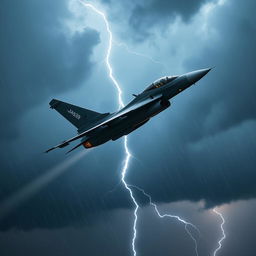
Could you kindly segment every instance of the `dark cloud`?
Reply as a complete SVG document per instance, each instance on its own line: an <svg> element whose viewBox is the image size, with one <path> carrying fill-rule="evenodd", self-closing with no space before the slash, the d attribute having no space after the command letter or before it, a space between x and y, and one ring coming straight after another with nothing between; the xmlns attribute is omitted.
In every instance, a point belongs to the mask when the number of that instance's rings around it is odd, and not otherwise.
<svg viewBox="0 0 256 256"><path fill-rule="evenodd" d="M154 160L149 159L147 176L131 177L132 182L145 187L153 196L155 200L168 202L170 200L205 200L208 206L240 199L246 199L256 197L256 191L254 183L256 178L255 169L256 163L253 155L256 149L255 121L256 117L256 106L254 98L256 94L254 63L256 56L255 46L256 42L256 19L253 11L256 7L255 2L248 0L246 6L243 1L231 2L219 10L218 17L213 17L209 24L218 31L218 43L209 43L198 55L186 61L186 69L190 70L212 66L216 66L202 81L198 82L199 86L190 88L184 95L180 95L174 100L173 109L177 114L169 114L168 121L161 129L165 137L159 134L157 138L158 150L151 150L150 154L155 156ZM146 160L148 152L144 152L138 143L135 148L137 157ZM161 189L157 186L153 184L161 184ZM150 139L153 146L155 139ZM148 140L142 135L144 140Z"/></svg>
<svg viewBox="0 0 256 256"><path fill-rule="evenodd" d="M201 66L205 63L216 66L208 80L209 88L205 88L202 95L199 95L201 101L196 104L192 104L187 114L198 113L202 112L203 114L200 118L204 123L203 132L207 135L220 131L239 124L246 120L255 119L256 115L256 107L253 95L256 93L256 89L254 79L254 71L253 64L256 57L256 51L253 49L256 42L256 19L251 9L255 8L256 4L249 0L246 6L239 1L235 6L233 2L227 7L223 7L218 18L214 21L214 25L219 28L220 39L217 46L210 44L203 51L201 55L192 60L188 61L187 66L191 68L192 66L197 67ZM233 11L226 10L229 6ZM205 111L198 111L202 109Z"/></svg>
<svg viewBox="0 0 256 256"><path fill-rule="evenodd" d="M160 25L165 27L167 25L178 15L181 16L184 21L188 21L193 15L197 13L202 4L206 2L205 0L196 0L188 1L184 0L180 1L156 0L146 1L142 3L138 3L133 10L129 20L129 23L135 33L135 37L140 40L145 39L145 36L149 35L152 28Z"/></svg>
<svg viewBox="0 0 256 256"><path fill-rule="evenodd" d="M22 200L22 204L0 220L0 229L5 230L13 226L25 230L37 227L50 228L62 227L68 225L75 225L79 223L90 224L100 215L106 210L122 207L128 208L132 206L127 193L121 186L118 186L120 179L120 160L123 155L120 145L106 144L101 149L92 151L89 155L80 160L59 177L46 184L38 192L36 189L30 193L26 201ZM62 155L53 155L39 154L36 152L30 154L31 159L18 164L16 159L11 162L6 161L0 174L0 179L9 181L1 184L0 201L8 200L10 196L14 194L19 196L22 189L47 173L52 170L52 166L57 166L61 163L65 163L66 157ZM116 194L110 191L117 186ZM6 208L1 203L1 209ZM115 152L115 156L113 159L113 152ZM104 166L100 163L104 162ZM74 156L70 155L69 158ZM19 204L19 198L17 203Z"/></svg>
<svg viewBox="0 0 256 256"><path fill-rule="evenodd" d="M0 63L1 104L0 108L2 117L5 121L5 125L1 127L1 138L13 137L16 132L19 118L25 111L41 102L51 95L75 88L89 75L93 64L90 59L91 54L94 46L99 43L99 37L96 31L88 29L80 33L76 33L72 36L68 34L63 25L63 21L72 16L67 7L67 1L36 1L26 0L21 2L11 1L2 1L1 8L0 52L1 56Z"/></svg>
<svg viewBox="0 0 256 256"><path fill-rule="evenodd" d="M138 42L145 41L150 36L154 36L153 27L160 31L164 30L177 16L181 17L184 22L189 22L192 17L198 12L200 8L204 3L211 2L215 2L215 0L192 0L188 1L184 0L176 1L178 0L149 0L151 1L143 0L135 0L128 4L125 2L119 5L118 1L112 0L100 0L111 8L108 9L111 15L110 17L114 21L122 23L124 17L128 22L128 27L132 30L128 31L131 33L120 34L127 40L138 41Z"/></svg>
<svg viewBox="0 0 256 256"><path fill-rule="evenodd" d="M136 163L136 169L140 168L141 175L129 175L130 182L146 189L152 196L156 202L165 202L185 200L197 201L201 200L205 201L207 207L211 207L217 204L227 203L235 200L253 198L256 196L256 191L254 183L255 179L255 160L253 155L256 149L254 131L256 128L256 121L252 122L247 122L224 132L189 144L183 140L181 133L176 134L173 129L164 129L164 133L171 132L165 138L161 137L159 133L156 134L158 141L158 150L152 150L146 152L138 145L134 149L134 153L138 159L147 159L143 165ZM154 139L148 139L150 145L153 145ZM150 155L154 155L154 159L146 157ZM178 136L175 139L174 135Z"/></svg>

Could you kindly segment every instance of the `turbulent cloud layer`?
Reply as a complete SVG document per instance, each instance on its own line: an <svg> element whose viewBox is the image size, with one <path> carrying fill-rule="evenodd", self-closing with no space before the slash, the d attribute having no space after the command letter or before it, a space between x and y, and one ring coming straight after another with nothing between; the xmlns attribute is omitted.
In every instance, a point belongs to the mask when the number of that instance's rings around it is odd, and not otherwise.
<svg viewBox="0 0 256 256"><path fill-rule="evenodd" d="M187 70L192 70L198 68L203 68L209 65L216 66L200 83L198 87L192 87L184 96L180 96L173 104L173 114L166 114L168 121L161 126L161 135L158 127L158 142L157 150L143 151L140 145L135 147L135 155L143 159L149 159L147 155L155 155L153 160L149 160L143 177L131 177L133 182L145 187L158 201L181 200L205 200L208 206L256 196L256 192L254 184L255 177L255 159L253 155L256 148L255 126L256 108L254 97L256 93L253 65L256 54L254 47L256 40L256 20L253 11L256 6L254 2L248 0L246 6L243 1L235 2L230 1L219 9L216 16L211 17L208 26L216 31L218 40L206 41L199 53L185 60L184 64ZM158 188L159 183L163 186L162 191ZM144 135L142 140L147 140ZM187 51L189 55L189 46Z"/></svg>
<svg viewBox="0 0 256 256"><path fill-rule="evenodd" d="M197 13L202 4L207 1L201 0L194 0L188 1L184 0L180 1L156 0L150 1L139 1L135 6L130 17L129 22L131 26L136 33L140 33L140 37L137 38L143 39L143 35L145 37L152 27L161 26L165 26L172 21L177 15L182 17L184 21L188 21L193 15Z"/></svg>
<svg viewBox="0 0 256 256"><path fill-rule="evenodd" d="M1 100L1 116L5 121L5 125L1 127L1 138L13 137L17 131L18 119L23 113L32 107L40 103L54 93L61 92L77 87L92 70L92 64L90 57L94 46L99 43L99 35L94 31L89 29L71 36L63 25L63 21L72 18L72 15L67 8L67 1L36 1L26 0L21 2L5 1L1 3L1 11L0 49L1 57L0 61L1 73Z"/></svg>

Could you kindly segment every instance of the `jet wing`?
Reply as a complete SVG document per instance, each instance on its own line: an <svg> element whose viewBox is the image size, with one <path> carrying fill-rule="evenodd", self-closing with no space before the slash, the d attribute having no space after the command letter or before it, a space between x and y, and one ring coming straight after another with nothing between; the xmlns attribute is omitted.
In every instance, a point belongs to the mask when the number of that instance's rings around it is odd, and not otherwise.
<svg viewBox="0 0 256 256"><path fill-rule="evenodd" d="M102 126L104 126L108 124L112 121L123 116L144 106L152 102L159 100L162 96L163 95L158 95L153 98L146 98L146 99L134 104L127 108L116 113L117 114L112 115L108 118L96 125L79 134L78 135L71 138L45 151L45 153L47 153L57 148L61 148L65 147L70 144L69 143L74 141L85 136L86 136L86 134Z"/></svg>

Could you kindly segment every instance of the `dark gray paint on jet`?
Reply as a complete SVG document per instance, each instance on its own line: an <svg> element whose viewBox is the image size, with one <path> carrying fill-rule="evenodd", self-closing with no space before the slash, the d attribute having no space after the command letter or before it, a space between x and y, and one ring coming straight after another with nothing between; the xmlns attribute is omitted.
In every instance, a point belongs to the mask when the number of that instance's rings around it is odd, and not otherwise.
<svg viewBox="0 0 256 256"><path fill-rule="evenodd" d="M49 103L51 107L60 113L78 129L78 135L55 146L45 151L48 152L54 149L66 147L70 142L82 138L81 142L69 151L69 152L77 148L82 145L86 148L91 148L102 144L110 140L116 140L121 137L130 133L138 128L150 120L150 118L161 112L170 106L170 99L195 83L208 73L212 69L203 69L184 74L179 76L167 76L159 79L154 82L138 95L133 95L136 97L130 103L120 110L112 114L107 113L103 114L99 113L70 104L54 99Z"/></svg>

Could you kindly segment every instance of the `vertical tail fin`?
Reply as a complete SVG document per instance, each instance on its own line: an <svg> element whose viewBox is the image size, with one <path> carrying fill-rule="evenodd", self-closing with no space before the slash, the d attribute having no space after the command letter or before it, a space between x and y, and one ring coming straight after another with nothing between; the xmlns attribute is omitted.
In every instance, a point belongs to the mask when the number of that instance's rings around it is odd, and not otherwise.
<svg viewBox="0 0 256 256"><path fill-rule="evenodd" d="M79 129L83 127L85 127L96 122L109 114L109 113L102 114L94 111L83 108L64 102L54 99L53 98L49 104L51 108L56 110L57 111L65 118L70 122L76 127Z"/></svg>

